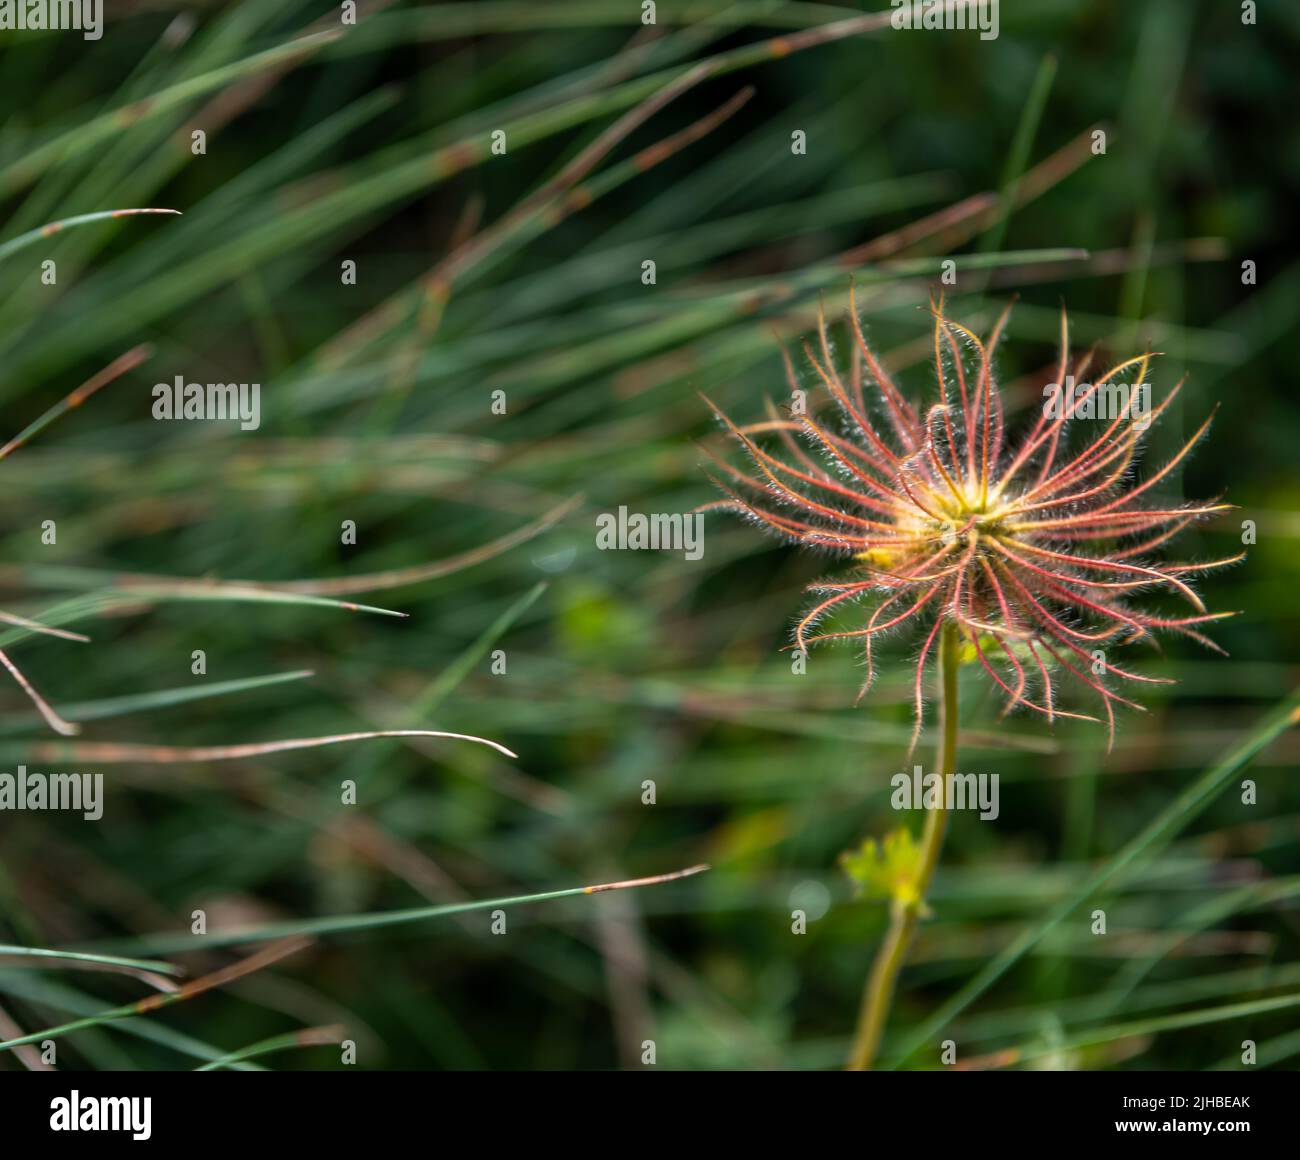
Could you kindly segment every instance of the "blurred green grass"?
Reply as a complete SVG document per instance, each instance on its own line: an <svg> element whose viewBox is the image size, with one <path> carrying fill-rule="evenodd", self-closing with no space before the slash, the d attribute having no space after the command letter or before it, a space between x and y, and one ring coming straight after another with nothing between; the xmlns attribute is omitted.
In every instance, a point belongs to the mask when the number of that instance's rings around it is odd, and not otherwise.
<svg viewBox="0 0 1300 1160"><path fill-rule="evenodd" d="M481 914L332 938L278 967L155 1016L69 1035L60 1067L190 1067L307 1024L344 1023L365 1067L599 1068L634 1064L651 1038L661 1067L827 1067L839 1064L883 914L850 898L835 855L892 824L887 779L907 760L909 640L891 643L882 682L856 709L857 656L827 648L796 678L781 651L809 581L829 567L710 515L705 559L594 549L596 512L686 510L712 497L697 442L714 438L701 390L747 419L784 391L777 336L796 348L821 298L838 313L854 271L865 321L914 394L927 389L924 301L946 254L963 273L950 312L987 322L995 301L1018 291L1001 373L1023 416L1052 353L1062 300L1082 342L1158 348L1157 390L1189 377L1153 460L1221 403L1214 431L1180 481L1188 496L1223 495L1242 509L1185 537L1183 556L1229 554L1247 517L1259 526L1248 563L1205 582L1207 604L1245 613L1216 631L1229 660L1173 644L1137 663L1180 682L1123 719L1112 755L1100 731L1015 718L995 732L995 698L969 679L962 765L1003 777L1002 817L953 826L927 923L897 998L887 1057L1018 936L1040 923L1297 685L1300 481L1293 337L1300 303L1293 213L1300 159L1290 64L1300 20L1279 0L1242 27L1236 4L1004 3L1000 38L873 31L787 54L769 41L858 14L854 5L665 3L650 31L621 2L373 6L356 29L324 37L316 6L280 1L208 6L193 19L162 1L114 19L96 46L64 33L0 37L9 103L0 119L1 241L68 215L134 205L174 206L185 216L85 225L0 263L0 403L14 433L135 343L153 343L153 359L3 464L3 608L29 616L106 593L116 572L273 582L384 572L457 557L583 497L561 523L471 568L355 598L410 614L401 621L303 605L133 600L75 621L91 645L5 635L24 670L56 707L87 706L85 740L207 746L375 729L437 728L497 738L521 759L446 743L388 740L233 763L106 766L106 820L0 815L0 942L130 950L155 931L184 935L197 905L237 926L530 893L713 862L712 873L649 889L511 910L505 937ZM1295 733L1282 733L1250 766L1260 804L1243 808L1235 781L1106 901L1112 935L1096 939L1080 907L957 1018L963 1059L1017 1044L1053 1066L1205 1068L1236 1059L1250 1038L1267 1066L1295 1065L1294 1013L1264 1002L1295 991L1300 804ZM138 996L135 979L0 969L0 1008L26 1033ZM174 377L263 382L261 430L151 421L149 387ZM526 201L630 109L700 60L722 63L618 144L570 191L537 206ZM1014 211L904 243L897 232L970 195L1019 189ZM16 687L3 695L5 760L18 763L49 740ZM704 119L748 85L755 95L722 124L650 168L642 151ZM176 703L167 691L306 671L314 675ZM1015 179L1081 139L1085 146L1039 190ZM276 1055L266 1066L337 1067L329 1048ZM493 244L450 268L446 256L477 227ZM1264 1007L1201 1024L1196 1013L1257 1001ZM196 974L227 961L216 951L181 958ZM189 153L191 129L207 129L207 155ZM808 934L791 935L792 908L809 911ZM1107 153L1090 155L1087 135L1105 126ZM338 805L342 781L357 782L359 805ZM192 650L207 651L208 676L190 676ZM492 129L507 131L505 156L487 151ZM356 521L358 544L340 545L340 521Z"/></svg>

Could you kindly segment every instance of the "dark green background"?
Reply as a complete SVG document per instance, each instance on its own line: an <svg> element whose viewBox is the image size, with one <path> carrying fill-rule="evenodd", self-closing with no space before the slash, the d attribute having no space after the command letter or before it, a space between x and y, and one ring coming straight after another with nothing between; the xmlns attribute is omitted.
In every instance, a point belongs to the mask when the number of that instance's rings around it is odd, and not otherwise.
<svg viewBox="0 0 1300 1160"><path fill-rule="evenodd" d="M776 336L793 344L813 325L818 292L840 317L850 271L836 256L1018 175L1013 143L1024 125L1030 166L1100 126L1108 148L990 230L919 242L893 268L857 263L867 327L916 398L931 389L922 306L946 255L962 270L949 313L986 328L1006 294L1020 293L999 368L1020 420L1051 360L1062 301L1079 337L1118 359L1154 347L1156 394L1189 377L1145 462L1161 462L1218 402L1212 436L1166 493L1241 505L1179 541L1180 558L1230 555L1248 518L1259 532L1248 561L1203 583L1208 604L1243 615L1215 629L1228 660L1176 640L1129 663L1180 682L1122 718L1112 754L1101 731L1016 716L999 728L988 682L964 673L962 769L1002 776L1002 815L994 825L958 817L890 1027L914 1025L1128 840L1296 685L1300 516L1295 339L1300 300L1294 208L1300 171L1294 68L1300 9L1264 0L1251 27L1235 2L1004 0L999 38L882 29L711 77L659 112L599 164L593 203L518 236L457 280L437 333L421 320L419 280L448 252L460 222L498 223L630 105L618 86L855 13L848 5L662 2L652 31L631 1L386 6L293 61L238 63L335 20L336 6L278 1L183 7L163 2L111 7L104 40L88 46L72 33L0 35L0 189L8 236L75 213L145 204L185 212L72 230L0 263L0 403L12 434L125 349L150 340L154 359L0 467L6 609L36 616L77 594L52 583L52 564L99 570L68 582L94 592L118 570L278 581L374 572L457 556L582 493L579 510L539 538L450 576L357 598L410 614L402 621L315 607L173 601L82 622L92 645L26 639L13 656L56 706L191 685L190 652L207 650L209 682L312 668L313 679L88 722L84 739L208 746L406 725L478 733L518 750L515 764L475 747L378 741L234 763L108 766L104 822L0 816L0 942L147 949L142 934L185 931L196 905L242 924L512 895L713 863L711 874L648 890L510 909L506 936L492 936L487 912L329 939L281 967L152 1018L224 1052L301 1025L345 1022L366 1068L603 1068L636 1063L650 1038L660 1067L833 1067L841 1061L884 908L853 900L836 855L895 824L886 783L905 764L912 637L889 642L879 685L856 709L857 655L828 647L796 678L782 653L806 583L836 567L710 514L704 558L595 550L596 513L686 510L713 497L697 441L718 439L699 390L748 420L785 392ZM1110 935L1092 936L1085 905L949 1028L965 1060L1006 1046L1049 1047L1094 1030L1299 992L1300 803L1295 735L1284 735L1253 766L1259 805L1242 807L1236 779L1168 847L1105 899ZM1202 1068L1236 1061L1245 1038L1275 1067L1300 1057L1292 1010L1053 1052L1039 1066ZM142 984L110 974L0 971L0 1006L27 1032L141 995ZM261 430L151 422L149 387L174 377L263 383ZM204 1054L101 1027L65 1039L62 1068L189 1067ZM755 95L727 124L643 174L626 161L715 109L748 84ZM5 761L22 762L46 735L15 687L3 694ZM396 324L331 363L330 347L353 321L398 294ZM988 284L965 255L1087 250L1070 262L1007 258ZM338 1067L331 1048L270 1056L270 1067ZM1040 119L1023 113L1047 57L1056 62ZM548 588L503 630L499 621L542 579ZM337 805L342 780L358 781L360 805ZM791 908L810 910L808 934L791 935ZM198 971L227 961L216 952L182 959ZM358 262L358 286L340 286L339 262ZM485 154L495 128L507 130L508 154ZM189 132L207 127L207 155L189 153ZM1129 989L1135 962L1160 953L1150 973ZM234 66L193 96L176 87ZM40 285L43 259L58 261L58 286ZM58 546L40 545L43 519L58 521ZM339 546L343 519L357 521L358 545ZM507 650L507 675L488 671L492 648Z"/></svg>

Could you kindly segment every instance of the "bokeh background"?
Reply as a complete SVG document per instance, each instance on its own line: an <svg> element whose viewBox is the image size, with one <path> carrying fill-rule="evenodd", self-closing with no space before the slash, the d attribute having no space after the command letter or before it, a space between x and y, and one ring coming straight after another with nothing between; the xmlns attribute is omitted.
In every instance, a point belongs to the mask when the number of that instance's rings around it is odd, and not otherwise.
<svg viewBox="0 0 1300 1160"><path fill-rule="evenodd" d="M229 950L181 951L196 907L216 929L513 896L712 863L710 873L651 888L508 908L505 935L484 911L332 936L273 968L145 1019L93 1026L60 1039L60 1068L188 1068L301 1026L344 1024L363 1068L638 1068L648 1039L660 1068L831 1068L841 1063L885 908L854 897L837 855L895 826L887 779L906 764L911 637L886 645L880 683L859 707L857 652L826 647L796 676L784 652L807 583L836 567L711 513L702 558L595 548L599 512L684 512L713 498L700 443L722 445L699 391L745 420L786 395L779 341L796 351L821 302L841 319L852 273L868 333L915 397L931 388L925 304L946 256L958 261L948 312L982 329L1018 293L999 368L1017 417L1028 416L1051 367L1062 302L1079 341L1116 357L1157 349L1156 393L1189 380L1145 460L1159 463L1219 404L1212 436L1165 492L1241 505L1181 539L1182 558L1235 553L1247 518L1257 529L1247 562L1204 581L1207 603L1243 613L1213 631L1228 659L1174 640L1129 662L1177 681L1122 718L1112 753L1101 730L1016 716L1000 726L986 680L964 673L961 769L1001 775L997 823L958 816L893 1013L885 1059L1015 938L1033 931L1157 817L1170 823L1108 890L1077 907L945 1026L966 1066L1239 1068L1243 1039L1273 1068L1299 1060L1300 744L1282 727L1300 671L1296 200L1300 169L1294 74L1300 9L1263 0L1251 25L1236 0L1003 0L998 37L842 25L877 5L664 0L651 27L631 0L363 5L355 27L324 2L109 3L104 35L0 33L0 239L76 214L139 205L184 211L72 228L0 260L0 415L10 436L126 349L149 341L153 358L0 466L3 608L91 634L87 645L4 632L16 663L84 732L50 758L50 735L16 686L0 689L2 766L103 771L105 818L0 814L0 942L166 957L199 974L230 961ZM8 964L0 972L0 1010L13 1037L147 995L140 978ZM80 742L213 746L391 728L449 729L503 741L520 759L453 742L389 739L227 762L77 761ZM262 383L262 427L151 420L151 385L175 377ZM123 573L210 580L329 581L409 569L343 597L408 613L407 619L134 581ZM1260 753L1197 810L1179 796L1238 746ZM337 1068L338 1049L307 1046L239 1066ZM938 1066L933 1042L905 1065Z"/></svg>

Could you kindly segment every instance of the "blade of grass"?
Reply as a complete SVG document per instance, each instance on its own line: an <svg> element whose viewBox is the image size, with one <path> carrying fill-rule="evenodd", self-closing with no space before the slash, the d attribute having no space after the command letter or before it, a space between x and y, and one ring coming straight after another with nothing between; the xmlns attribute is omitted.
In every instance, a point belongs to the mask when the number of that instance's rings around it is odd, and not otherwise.
<svg viewBox="0 0 1300 1160"><path fill-rule="evenodd" d="M309 1028L272 1037L226 1055L194 1069L196 1071L207 1071L221 1069L233 1063L291 1048L337 1044L345 1033L345 1029L339 1024Z"/></svg>
<svg viewBox="0 0 1300 1160"><path fill-rule="evenodd" d="M386 737L427 737L466 741L487 746L508 757L517 758L517 754L497 742L476 736L444 731L418 730L379 730L308 738L290 739L226 746L198 747L178 747L112 742L36 743L29 748L33 758L42 761L96 762L105 764L134 763L167 764L235 760L277 753Z"/></svg>
<svg viewBox="0 0 1300 1160"><path fill-rule="evenodd" d="M1011 212L1015 205L1019 182L1026 166L1057 70L1057 59L1054 53L1048 53L1041 61L1018 123L1002 176L997 216L982 238L978 248L982 252L996 251L1001 247Z"/></svg>
<svg viewBox="0 0 1300 1160"><path fill-rule="evenodd" d="M432 681L410 709L414 719L434 711L461 682L501 636L538 600L548 587L547 581L540 581L522 597L508 608L466 649Z"/></svg>
<svg viewBox="0 0 1300 1160"><path fill-rule="evenodd" d="M97 720L252 690L274 685L307 679L315 675L312 670L297 670L280 673L181 687L70 704L65 707L65 715L76 721Z"/></svg>
<svg viewBox="0 0 1300 1160"><path fill-rule="evenodd" d="M81 214L55 221L22 234L0 245L0 262L29 245L67 229L91 223L138 215L181 215L181 211L168 208L127 208Z"/></svg>
<svg viewBox="0 0 1300 1160"><path fill-rule="evenodd" d="M0 448L0 460L5 459L68 412L79 407L100 389L150 358L153 349L146 345L140 345L127 352L89 379Z"/></svg>
<svg viewBox="0 0 1300 1160"><path fill-rule="evenodd" d="M145 972L169 975L180 975L185 973L183 968L164 961L135 959L81 952L0 944L0 957L43 959L92 964L109 967L119 967L132 972ZM40 963L32 963L33 967Z"/></svg>
<svg viewBox="0 0 1300 1160"><path fill-rule="evenodd" d="M146 935L130 940L133 945L155 948L165 953L239 945L299 936L311 936L346 933L417 922L474 911L526 905L553 900L656 885L696 875L710 869L703 864L677 871L619 882L590 885L532 894L382 912L332 916L314 919L283 922L239 930L219 930L203 936L164 934ZM0 1042L0 1049L9 1045Z"/></svg>
<svg viewBox="0 0 1300 1160"><path fill-rule="evenodd" d="M101 592L51 608L41 615L41 622L70 623L108 610L133 608L168 602L251 603L311 606L406 619L409 614L391 609L290 591L249 587L237 582L230 583L202 580L178 580L124 577L118 573L85 569L56 567L17 570L20 574L49 587L85 587L102 583L108 585ZM0 646L37 634L33 630L19 627L0 635ZM119 579L125 581L120 586L113 583Z"/></svg>
<svg viewBox="0 0 1300 1160"><path fill-rule="evenodd" d="M315 675L310 669L292 672L181 687L70 704L64 707L63 717L75 723L97 720L231 694L283 683L306 679ZM32 719L0 720L0 736L26 732L34 723Z"/></svg>

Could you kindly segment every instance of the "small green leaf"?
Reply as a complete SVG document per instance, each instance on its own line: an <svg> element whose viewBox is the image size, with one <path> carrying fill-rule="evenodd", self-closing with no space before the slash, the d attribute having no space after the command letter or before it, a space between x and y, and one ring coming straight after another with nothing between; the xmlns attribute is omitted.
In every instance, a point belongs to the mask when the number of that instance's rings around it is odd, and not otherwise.
<svg viewBox="0 0 1300 1160"><path fill-rule="evenodd" d="M860 896L876 899L887 899L899 907L913 907L921 902L918 880L921 868L920 852L909 830L904 826L886 835L879 845L874 838L867 838L857 851L844 851L839 862L857 886Z"/></svg>

